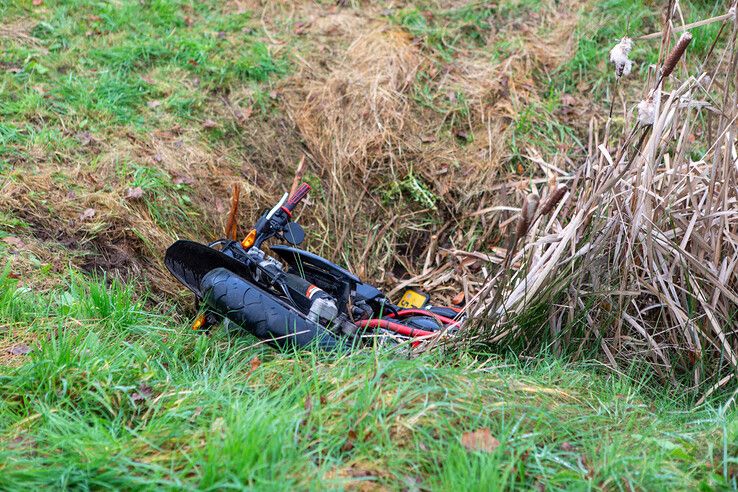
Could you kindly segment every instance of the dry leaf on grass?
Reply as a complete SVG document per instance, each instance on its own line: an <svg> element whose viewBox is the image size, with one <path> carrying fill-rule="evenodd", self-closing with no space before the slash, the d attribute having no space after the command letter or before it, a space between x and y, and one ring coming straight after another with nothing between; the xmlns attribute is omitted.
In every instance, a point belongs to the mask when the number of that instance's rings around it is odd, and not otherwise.
<svg viewBox="0 0 738 492"><path fill-rule="evenodd" d="M357 436L356 432L352 429L348 431L347 439L343 445L342 444L341 450L342 452L346 452L351 451L354 447L354 443L357 437Z"/></svg>
<svg viewBox="0 0 738 492"><path fill-rule="evenodd" d="M97 211L93 208L87 208L79 215L79 219L83 221L91 219L95 216L96 212Z"/></svg>
<svg viewBox="0 0 738 492"><path fill-rule="evenodd" d="M23 249L27 246L26 245L22 240L16 237L10 236L2 238L2 241L16 249Z"/></svg>
<svg viewBox="0 0 738 492"><path fill-rule="evenodd" d="M203 128L208 129L212 129L217 127L218 125L214 120L210 119L206 119L202 124Z"/></svg>
<svg viewBox="0 0 738 492"><path fill-rule="evenodd" d="M462 435L461 442L464 447L469 451L475 451L492 452L499 447L500 443L491 433L490 428L482 428L474 431L466 432Z"/></svg>
<svg viewBox="0 0 738 492"><path fill-rule="evenodd" d="M82 146L87 146L95 143L95 140L91 133L87 131L77 132L76 136Z"/></svg>
<svg viewBox="0 0 738 492"><path fill-rule="evenodd" d="M194 185L195 181L192 177L183 175L178 175L173 178L173 184L178 185L184 184L187 185Z"/></svg>
<svg viewBox="0 0 738 492"><path fill-rule="evenodd" d="M126 200L137 200L143 197L144 192L142 188L140 187L132 187L127 189L125 196Z"/></svg>
<svg viewBox="0 0 738 492"><path fill-rule="evenodd" d="M250 361L250 368L246 376L250 376L254 371L260 367L261 363L261 361L258 356L254 356Z"/></svg>
<svg viewBox="0 0 738 492"><path fill-rule="evenodd" d="M10 348L8 351L11 355L25 355L31 352L31 347L26 344L22 343L19 343Z"/></svg>
<svg viewBox="0 0 738 492"><path fill-rule="evenodd" d="M132 400L135 402L148 399L153 395L153 389L143 382L139 387L137 392L132 394Z"/></svg>

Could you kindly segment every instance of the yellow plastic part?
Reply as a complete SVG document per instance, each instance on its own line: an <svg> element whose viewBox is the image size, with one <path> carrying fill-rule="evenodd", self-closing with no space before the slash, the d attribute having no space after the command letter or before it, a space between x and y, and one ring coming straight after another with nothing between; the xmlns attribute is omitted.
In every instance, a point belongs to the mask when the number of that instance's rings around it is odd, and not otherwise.
<svg viewBox="0 0 738 492"><path fill-rule="evenodd" d="M427 295L416 291L412 289L409 289L405 291L401 300L398 304L399 307L406 308L422 308L427 303L428 299Z"/></svg>

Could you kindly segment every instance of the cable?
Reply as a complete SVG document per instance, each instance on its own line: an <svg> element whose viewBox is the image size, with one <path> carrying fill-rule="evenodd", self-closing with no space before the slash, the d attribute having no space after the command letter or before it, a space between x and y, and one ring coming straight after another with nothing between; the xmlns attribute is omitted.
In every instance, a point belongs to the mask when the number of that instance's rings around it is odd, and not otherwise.
<svg viewBox="0 0 738 492"><path fill-rule="evenodd" d="M395 313L391 313L386 316L389 318L393 318L397 317L399 318L411 315L419 315L432 317L441 322L445 324L458 324L460 321L440 315L434 313L430 311L419 309L404 309Z"/></svg>
<svg viewBox="0 0 738 492"><path fill-rule="evenodd" d="M382 328L387 329L401 335L411 337L422 337L434 335L434 332L427 331L409 327L405 325L387 320L371 319L373 320L361 320L354 323L358 326L364 328Z"/></svg>

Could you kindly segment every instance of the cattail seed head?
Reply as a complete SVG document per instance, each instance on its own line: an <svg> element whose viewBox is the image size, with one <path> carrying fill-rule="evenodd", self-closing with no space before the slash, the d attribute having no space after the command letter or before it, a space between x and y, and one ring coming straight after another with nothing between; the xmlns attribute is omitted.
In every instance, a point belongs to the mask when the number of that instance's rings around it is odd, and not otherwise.
<svg viewBox="0 0 738 492"><path fill-rule="evenodd" d="M521 214L517 219L516 226L516 238L521 238L526 235L529 224Z"/></svg>
<svg viewBox="0 0 738 492"><path fill-rule="evenodd" d="M564 196L568 191L568 187L565 185L564 185L558 187L553 191L549 195L546 200L543 204L540 211L541 215L546 215L550 213L558 204Z"/></svg>
<svg viewBox="0 0 738 492"><path fill-rule="evenodd" d="M629 75L632 69L633 62L628 57L633 45L633 40L625 36L616 46L611 49L610 54L610 61L614 64L616 75L618 78Z"/></svg>
<svg viewBox="0 0 738 492"><path fill-rule="evenodd" d="M643 125L653 125L655 121L655 106L652 96L646 100L642 100L637 106L638 114L638 122Z"/></svg>
<svg viewBox="0 0 738 492"><path fill-rule="evenodd" d="M676 45L667 57L662 70L662 76L665 78L669 76L673 71L686 50L692 39L691 33L685 31L682 35Z"/></svg>
<svg viewBox="0 0 738 492"><path fill-rule="evenodd" d="M518 239L526 235L536 211L539 201L539 196L535 193L529 193L521 209L521 213L516 224L516 235Z"/></svg>

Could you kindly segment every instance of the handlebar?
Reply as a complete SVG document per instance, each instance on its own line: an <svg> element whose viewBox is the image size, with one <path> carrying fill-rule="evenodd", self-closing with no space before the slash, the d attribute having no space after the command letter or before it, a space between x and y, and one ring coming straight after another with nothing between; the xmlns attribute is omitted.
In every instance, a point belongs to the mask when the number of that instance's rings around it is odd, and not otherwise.
<svg viewBox="0 0 738 492"><path fill-rule="evenodd" d="M299 203L308 193L311 189L310 185L306 183L302 183L293 194L289 197L287 201L282 208L286 210L290 216L293 210Z"/></svg>

